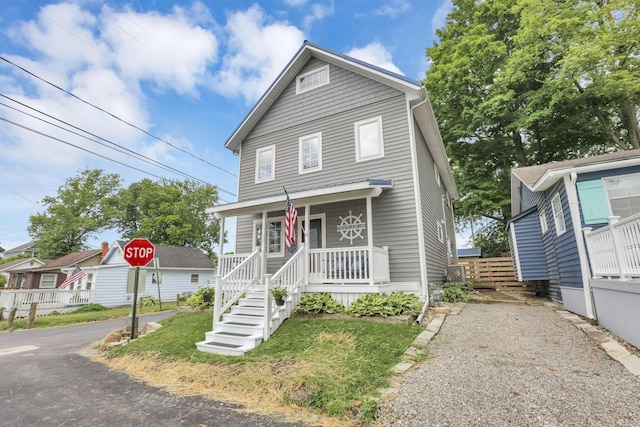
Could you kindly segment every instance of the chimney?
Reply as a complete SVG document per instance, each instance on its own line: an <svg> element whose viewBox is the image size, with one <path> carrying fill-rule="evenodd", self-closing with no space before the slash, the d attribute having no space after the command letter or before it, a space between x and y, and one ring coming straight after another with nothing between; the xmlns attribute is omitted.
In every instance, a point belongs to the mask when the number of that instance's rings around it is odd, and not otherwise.
<svg viewBox="0 0 640 427"><path fill-rule="evenodd" d="M106 242L102 242L101 247L101 252L100 256L99 261L100 262L105 258L107 253L109 249L109 245L108 242L104 241Z"/></svg>

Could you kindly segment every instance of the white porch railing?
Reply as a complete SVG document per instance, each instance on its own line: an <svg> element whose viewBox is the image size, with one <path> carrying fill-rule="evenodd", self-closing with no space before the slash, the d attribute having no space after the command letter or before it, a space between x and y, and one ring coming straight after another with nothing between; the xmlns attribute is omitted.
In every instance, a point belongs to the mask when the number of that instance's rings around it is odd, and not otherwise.
<svg viewBox="0 0 640 427"><path fill-rule="evenodd" d="M301 244L297 251L275 274L271 275L267 274L264 281L265 291L265 313L264 332L263 337L264 341L268 340L272 333L290 316L300 300L300 287L304 282L305 278L304 259L304 244ZM287 292L284 306L277 306L274 302L271 292L274 287L286 288Z"/></svg>
<svg viewBox="0 0 640 427"><path fill-rule="evenodd" d="M231 307L250 287L259 283L260 271L260 251L256 250L233 269L225 275L217 275L216 278L214 304L214 317L213 322L215 331L215 326L219 321L223 313Z"/></svg>
<svg viewBox="0 0 640 427"><path fill-rule="evenodd" d="M251 252L246 254L227 254L223 255L219 258L218 269L218 275L225 276L251 255Z"/></svg>
<svg viewBox="0 0 640 427"><path fill-rule="evenodd" d="M0 307L4 307L5 311L17 306L16 315L20 317L28 313L31 303L38 303L37 308L36 315L40 316L49 314L55 311L61 312L72 311L79 305L92 303L94 298L94 290L70 290L48 289L23 289L21 290L4 290L0 292Z"/></svg>
<svg viewBox="0 0 640 427"><path fill-rule="evenodd" d="M632 277L640 277L640 213L621 220L617 216L609 217L609 225L594 231L589 228L583 229L593 277L619 277L622 281Z"/></svg>
<svg viewBox="0 0 640 427"><path fill-rule="evenodd" d="M388 248L382 248L374 247L371 260L368 247L356 247L325 249L309 249L309 280L310 284L331 283L341 284L356 283L382 283L390 281L388 254ZM373 269L373 276L370 275Z"/></svg>

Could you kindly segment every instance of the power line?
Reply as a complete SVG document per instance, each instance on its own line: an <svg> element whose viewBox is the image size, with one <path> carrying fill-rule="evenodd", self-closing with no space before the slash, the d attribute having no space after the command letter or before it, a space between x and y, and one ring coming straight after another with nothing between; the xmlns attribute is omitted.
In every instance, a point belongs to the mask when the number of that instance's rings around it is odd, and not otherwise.
<svg viewBox="0 0 640 427"><path fill-rule="evenodd" d="M148 175L162 180L164 178L154 174L112 158L106 156L69 142L45 133L15 122L0 116L0 120L29 131L54 140L102 158ZM219 198L222 201L228 203L226 200Z"/></svg>
<svg viewBox="0 0 640 427"><path fill-rule="evenodd" d="M0 186L2 186L6 188L11 192L15 194L29 202L33 204L38 205L38 202L35 202L31 200L25 196L17 192L12 189L1 183L0 182Z"/></svg>
<svg viewBox="0 0 640 427"><path fill-rule="evenodd" d="M215 168L237 178L237 175L187 151L159 137L154 135L147 131L127 121L104 109L89 102L67 90L58 86L51 82L16 64L0 55L0 59L17 68L37 79L55 88L92 107L108 115L125 124L138 130L151 137L172 147L177 150L182 152Z"/></svg>
<svg viewBox="0 0 640 427"><path fill-rule="evenodd" d="M0 104L6 107L65 131L86 139L113 150L129 156L135 155L137 159L144 161L144 162L181 175L204 184L216 187L220 191L235 197L235 194L223 188L200 179L156 160L143 155L114 142L88 131L67 122L12 98L0 92L0 96L39 113L43 115L73 128L99 139L119 148L111 147L101 142L60 126L41 118L1 102Z"/></svg>

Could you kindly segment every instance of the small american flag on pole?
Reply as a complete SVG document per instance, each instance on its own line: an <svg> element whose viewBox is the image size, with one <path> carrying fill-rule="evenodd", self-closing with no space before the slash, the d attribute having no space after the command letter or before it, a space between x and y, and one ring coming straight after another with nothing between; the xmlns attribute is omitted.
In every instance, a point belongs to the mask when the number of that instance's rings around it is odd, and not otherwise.
<svg viewBox="0 0 640 427"><path fill-rule="evenodd" d="M294 252L295 248L294 243L295 243L296 225L298 217L298 213L295 207L291 201L287 193L285 213L285 243L286 247L290 252Z"/></svg>
<svg viewBox="0 0 640 427"><path fill-rule="evenodd" d="M77 268L73 271L71 275L67 277L63 283L59 286L59 289L65 289L70 285L85 276L85 274L79 267L75 267Z"/></svg>

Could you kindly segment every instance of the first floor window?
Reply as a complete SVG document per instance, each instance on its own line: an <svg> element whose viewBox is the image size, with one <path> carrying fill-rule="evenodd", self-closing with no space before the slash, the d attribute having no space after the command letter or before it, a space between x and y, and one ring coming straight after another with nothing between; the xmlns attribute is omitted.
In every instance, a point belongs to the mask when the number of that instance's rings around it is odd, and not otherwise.
<svg viewBox="0 0 640 427"><path fill-rule="evenodd" d="M384 148L382 126L382 116L376 117L360 121L355 123L356 157L357 162L369 160L384 157Z"/></svg>
<svg viewBox="0 0 640 427"><path fill-rule="evenodd" d="M256 150L256 162L255 183L273 180L275 176L275 145L274 145Z"/></svg>
<svg viewBox="0 0 640 427"><path fill-rule="evenodd" d="M283 231L283 218L269 218L267 221L266 250L268 256L284 256ZM261 248L263 235L262 228L262 221L257 219L254 223L254 234L255 238L254 243L254 247Z"/></svg>
<svg viewBox="0 0 640 427"><path fill-rule="evenodd" d="M546 212L542 211L539 214L539 220L542 234L546 233L548 230L548 226L545 213Z"/></svg>
<svg viewBox="0 0 640 427"><path fill-rule="evenodd" d="M444 243L444 236L443 227L442 225L438 220L437 224L437 228L438 240L443 243Z"/></svg>
<svg viewBox="0 0 640 427"><path fill-rule="evenodd" d="M566 227L562 205L561 199L559 193L556 193L551 202L556 232L558 236L562 234L566 231Z"/></svg>
<svg viewBox="0 0 640 427"><path fill-rule="evenodd" d="M633 174L629 175L624 175L613 177L603 179L609 200L612 214L624 218L635 214L640 213L640 174Z"/></svg>
<svg viewBox="0 0 640 427"><path fill-rule="evenodd" d="M190 282L193 283L198 283L199 281L199 274L191 274L191 278Z"/></svg>
<svg viewBox="0 0 640 427"><path fill-rule="evenodd" d="M93 273L88 273L86 276L86 289L89 290L92 288Z"/></svg>
<svg viewBox="0 0 640 427"><path fill-rule="evenodd" d="M56 282L57 274L42 274L41 279L40 288L54 288L56 284Z"/></svg>

